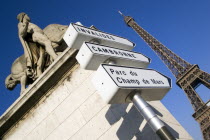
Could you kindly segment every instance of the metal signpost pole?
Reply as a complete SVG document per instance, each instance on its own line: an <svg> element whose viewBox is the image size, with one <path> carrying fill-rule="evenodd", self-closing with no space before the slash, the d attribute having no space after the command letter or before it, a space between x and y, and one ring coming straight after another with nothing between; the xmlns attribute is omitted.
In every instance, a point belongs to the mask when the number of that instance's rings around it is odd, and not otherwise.
<svg viewBox="0 0 210 140"><path fill-rule="evenodd" d="M146 120L155 133L159 136L161 140L175 140L174 136L173 136L163 123L157 116L155 113L147 103L140 95L140 93L136 92L133 94L134 95L129 97L131 101L132 101L134 105L141 114Z"/></svg>

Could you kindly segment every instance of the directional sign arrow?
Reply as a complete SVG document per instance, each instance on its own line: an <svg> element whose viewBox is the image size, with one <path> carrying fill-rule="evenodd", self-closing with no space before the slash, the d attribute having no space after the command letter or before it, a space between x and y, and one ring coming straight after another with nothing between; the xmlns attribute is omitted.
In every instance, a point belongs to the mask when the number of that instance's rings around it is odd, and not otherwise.
<svg viewBox="0 0 210 140"><path fill-rule="evenodd" d="M126 99L130 92L134 90L139 90L140 93L142 98L148 101L157 100L161 100L165 95L171 88L171 79L154 70L150 69L147 69L131 67L119 66L106 64L102 64L98 69L96 73L96 74L92 80L93 84L98 91L102 98L108 103L122 103L129 102Z"/></svg>
<svg viewBox="0 0 210 140"><path fill-rule="evenodd" d="M139 53L134 52L120 49L115 48L101 45L94 44L92 43L84 42L78 53L76 57L77 61L79 62L81 67L88 70L94 70L98 69L99 65L102 63L103 63L108 60L108 61L112 61L116 63L118 65L130 66L146 68L150 62L150 59L147 57Z"/></svg>
<svg viewBox="0 0 210 140"><path fill-rule="evenodd" d="M66 43L70 48L79 49L84 41L90 42L91 41L96 41L100 43L101 44L105 44L116 48L120 48L128 50L132 50L135 45L135 44L128 40L124 38L114 35L100 31L93 29L89 28L79 25L71 23L65 33L63 38Z"/></svg>

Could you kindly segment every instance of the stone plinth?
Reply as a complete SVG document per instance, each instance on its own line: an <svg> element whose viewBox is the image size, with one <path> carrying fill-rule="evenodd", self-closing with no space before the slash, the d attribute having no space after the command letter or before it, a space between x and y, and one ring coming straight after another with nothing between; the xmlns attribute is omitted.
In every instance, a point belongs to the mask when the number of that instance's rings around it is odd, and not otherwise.
<svg viewBox="0 0 210 140"><path fill-rule="evenodd" d="M44 73L36 82L27 89L23 95L19 97L15 103L0 117L0 134L2 139L13 140L40 140L44 139L53 140L65 140L69 139L76 140L93 140L97 139L104 140L126 140L133 139L152 140L159 139L151 129L132 104L118 104L108 105L102 100L97 92L94 88L91 82L93 76L95 72L81 69L74 58L78 51L71 50L68 48ZM192 138L164 106L160 101L153 101L149 103L160 118L160 119L164 121L166 125L172 133L177 139L184 139L188 140Z"/></svg>

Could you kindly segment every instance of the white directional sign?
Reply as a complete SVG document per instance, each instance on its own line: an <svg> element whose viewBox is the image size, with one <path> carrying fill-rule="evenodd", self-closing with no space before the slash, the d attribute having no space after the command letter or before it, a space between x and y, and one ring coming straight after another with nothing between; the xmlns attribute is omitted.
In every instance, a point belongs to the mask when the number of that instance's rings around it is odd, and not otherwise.
<svg viewBox="0 0 210 140"><path fill-rule="evenodd" d="M150 69L145 69L132 67L118 66L114 65L102 64L98 69L92 81L95 87L99 92L99 93L104 100L108 103L125 103L128 95L132 90L136 89L140 91L141 95L141 97L148 101L155 100L159 100L163 98L166 93L170 90L171 86L171 79L165 76L154 70Z"/></svg>
<svg viewBox="0 0 210 140"><path fill-rule="evenodd" d="M109 59L109 60L113 61L118 65L132 66L146 68L150 62L150 59L147 57L139 53L129 51L106 46L98 45L91 43L84 42L77 55L76 58L82 68L90 70L96 70L99 66L102 62L103 63Z"/></svg>
<svg viewBox="0 0 210 140"><path fill-rule="evenodd" d="M134 46L134 43L124 38L114 35L93 29L89 28L79 25L71 23L68 28L63 38L68 46L75 49L80 49L81 46L84 41L90 42L91 41L97 41L101 43L99 44L105 44L116 48L120 48L128 50L132 50Z"/></svg>

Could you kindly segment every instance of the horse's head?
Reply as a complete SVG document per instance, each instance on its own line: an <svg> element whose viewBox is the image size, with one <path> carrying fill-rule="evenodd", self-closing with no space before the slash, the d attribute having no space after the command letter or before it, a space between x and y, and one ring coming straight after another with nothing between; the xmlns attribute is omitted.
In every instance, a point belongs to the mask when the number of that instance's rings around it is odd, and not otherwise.
<svg viewBox="0 0 210 140"><path fill-rule="evenodd" d="M12 74L11 74L8 76L7 77L5 80L5 85L7 89L12 90L16 87L17 83L17 79L16 81L12 76Z"/></svg>

